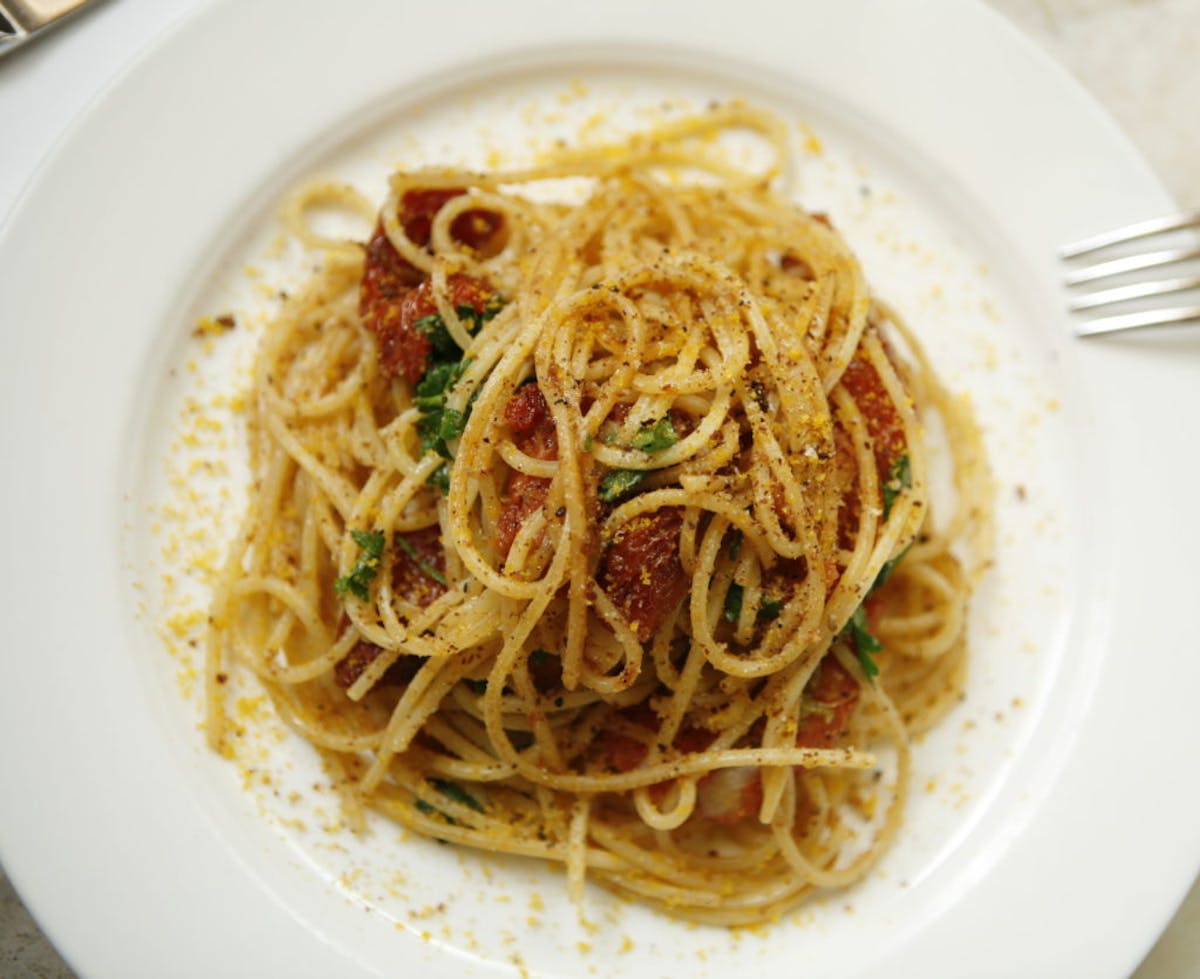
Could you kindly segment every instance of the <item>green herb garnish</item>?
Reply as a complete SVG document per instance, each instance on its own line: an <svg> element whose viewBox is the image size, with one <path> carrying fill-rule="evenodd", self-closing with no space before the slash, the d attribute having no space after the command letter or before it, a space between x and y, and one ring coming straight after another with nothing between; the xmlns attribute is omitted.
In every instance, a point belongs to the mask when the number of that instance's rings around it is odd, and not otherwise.
<svg viewBox="0 0 1200 979"><path fill-rule="evenodd" d="M894 461L889 470L887 480L882 487L883 519L887 520L893 503L902 490L912 487L909 455L904 454Z"/></svg>
<svg viewBox="0 0 1200 979"><path fill-rule="evenodd" d="M340 596L349 592L364 601L369 600L371 583L377 574L385 544L385 534L381 531L367 531L351 530L351 536L361 551L358 561L347 575L338 578L335 582L335 590Z"/></svg>
<svg viewBox="0 0 1200 979"><path fill-rule="evenodd" d="M673 445L679 440L673 422L669 416L665 416L656 422L642 424L631 440L631 447L646 452L655 452L663 450Z"/></svg>
<svg viewBox="0 0 1200 979"><path fill-rule="evenodd" d="M603 477L599 485L598 494L601 501L608 503L615 502L630 493L647 478L649 472L642 470L632 470L616 469L609 472Z"/></svg>
<svg viewBox="0 0 1200 979"><path fill-rule="evenodd" d="M739 554L743 539L743 532L739 529L735 528L730 534L730 539L727 545L727 553L730 560L736 560Z"/></svg>
<svg viewBox="0 0 1200 979"><path fill-rule="evenodd" d="M467 679L463 682L477 695L483 696L487 692L488 683L486 679Z"/></svg>
<svg viewBox="0 0 1200 979"><path fill-rule="evenodd" d="M437 568L420 558L414 546L404 536L396 535L396 544L416 565L419 571L444 587L448 587L446 578Z"/></svg>
<svg viewBox="0 0 1200 979"><path fill-rule="evenodd" d="M869 632L865 606L859 605L842 631L842 636L848 636L853 642L860 665L864 673L872 683L879 672L879 668L871 655L882 651L883 645Z"/></svg>
<svg viewBox="0 0 1200 979"><path fill-rule="evenodd" d="M432 347L431 354L433 360L451 362L461 359L461 349L451 335L441 315L435 312L419 318L413 323L413 327L428 338ZM491 320L503 307L503 303L498 296L492 296L481 310L476 310L474 306L467 304L456 305L456 314L468 333L475 334L483 324Z"/></svg>
<svg viewBox="0 0 1200 979"><path fill-rule="evenodd" d="M769 599L764 599L761 603L758 612L758 618L761 620L773 620L778 618L782 611L784 604L783 600Z"/></svg>
<svg viewBox="0 0 1200 979"><path fill-rule="evenodd" d="M730 584L725 597L723 617L728 622L735 623L740 619L744 596L744 587L735 582Z"/></svg>
<svg viewBox="0 0 1200 979"><path fill-rule="evenodd" d="M470 404L465 412L446 407L446 398L469 364L469 360L433 364L415 386L413 402L420 412L417 429L423 451L436 453L446 460L453 459L447 443L461 436L470 412ZM449 487L449 465L444 463L427 478L427 482L447 494Z"/></svg>
<svg viewBox="0 0 1200 979"><path fill-rule="evenodd" d="M432 357L440 361L451 361L459 359L461 351L458 345L450 334L441 315L434 313L418 318L413 324L413 328L427 337L430 341Z"/></svg>
<svg viewBox="0 0 1200 979"><path fill-rule="evenodd" d="M440 490L443 495L448 495L450 478L450 468L449 463L444 462L426 479L427 484Z"/></svg>
<svg viewBox="0 0 1200 979"><path fill-rule="evenodd" d="M466 414L446 407L447 396L461 377L470 362L465 360L435 364L427 370L415 387L413 402L420 412L417 428L423 451L433 451L447 459L451 458L446 442L458 437L465 426Z"/></svg>
<svg viewBox="0 0 1200 979"><path fill-rule="evenodd" d="M434 313L415 320L414 327L429 339L431 345L430 362L414 389L413 403L420 413L417 428L423 452L433 452L450 461L452 456L447 444L461 436L471 411L471 404L463 411L446 408L447 397L470 363L450 334L440 314ZM459 304L456 308L457 315L469 333L473 334L498 314L505 304L498 295L492 295L481 310L469 304ZM428 477L426 482L447 494L449 487L449 466L443 464Z"/></svg>
<svg viewBox="0 0 1200 979"><path fill-rule="evenodd" d="M440 792L448 798L480 813L484 812L484 806L476 799L460 787L457 783L439 779L430 779L429 782Z"/></svg>
<svg viewBox="0 0 1200 979"><path fill-rule="evenodd" d="M744 587L735 582L730 584L726 594L723 615L724 619L731 623L736 623L740 618L744 600ZM778 618L785 603L781 600L763 598L760 602L756 615L758 621L769 621Z"/></svg>
<svg viewBox="0 0 1200 979"><path fill-rule="evenodd" d="M882 587L890 577L895 567L905 556L911 546L911 544L899 554L889 560L882 566L873 583L869 593L872 593Z"/></svg>
<svg viewBox="0 0 1200 979"><path fill-rule="evenodd" d="M480 802L468 794L456 783L439 779L428 779L431 785L448 798L464 805L480 813L484 812L484 808ZM417 810L423 814L430 816L436 815L441 817L448 825L458 825L455 819L422 799L417 798L414 803ZM446 840L435 838L438 843L447 844Z"/></svg>

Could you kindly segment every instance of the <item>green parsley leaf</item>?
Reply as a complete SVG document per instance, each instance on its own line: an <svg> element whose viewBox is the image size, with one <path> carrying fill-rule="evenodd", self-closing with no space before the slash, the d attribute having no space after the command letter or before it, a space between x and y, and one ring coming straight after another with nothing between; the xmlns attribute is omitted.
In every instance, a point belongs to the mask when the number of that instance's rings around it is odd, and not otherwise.
<svg viewBox="0 0 1200 979"><path fill-rule="evenodd" d="M414 802L415 808L421 813L428 816L436 815L441 817L445 822L451 825L457 825L455 820L451 817L441 812L420 798L416 798ZM434 837L435 842L441 845L449 845L447 840L438 837Z"/></svg>
<svg viewBox="0 0 1200 979"><path fill-rule="evenodd" d="M469 364L469 360L436 363L427 369L415 386L413 402L422 414L440 413L445 406L446 397L455 384L459 380Z"/></svg>
<svg viewBox="0 0 1200 979"><path fill-rule="evenodd" d="M887 480L882 487L883 519L887 521L893 503L902 490L912 487L909 455L905 454L895 460L889 470Z"/></svg>
<svg viewBox="0 0 1200 979"><path fill-rule="evenodd" d="M730 584L726 594L723 616L729 623L736 623L740 617L744 600L744 587L735 582ZM785 603L781 600L763 598L760 603L755 617L760 621L768 621L779 618Z"/></svg>
<svg viewBox="0 0 1200 979"><path fill-rule="evenodd" d="M431 357L437 361L457 361L461 355L461 350L449 332L442 317L437 312L419 318L413 323L413 327L429 339L431 346Z"/></svg>
<svg viewBox="0 0 1200 979"><path fill-rule="evenodd" d="M672 420L669 416L665 416L656 422L642 424L631 440L631 447L646 452L655 452L663 450L673 445L679 440Z"/></svg>
<svg viewBox="0 0 1200 979"><path fill-rule="evenodd" d="M447 581L443 574L434 566L420 558L414 546L403 536L397 535L395 539L396 546L416 564L419 571L444 587L448 587Z"/></svg>
<svg viewBox="0 0 1200 979"><path fill-rule="evenodd" d="M467 360L436 364L429 368L415 387L413 401L420 413L417 428L422 450L426 452L435 452L449 461L452 457L447 442L459 437L464 429L469 411L461 412L446 407L446 398L469 364ZM447 492L449 484L449 468L444 466L432 474L427 481Z"/></svg>
<svg viewBox="0 0 1200 979"><path fill-rule="evenodd" d="M335 580L335 590L340 596L349 592L365 602L370 598L370 585L378 571L385 544L385 534L381 531L367 531L351 530L351 537L359 546L361 551L359 559L348 574Z"/></svg>
<svg viewBox="0 0 1200 979"><path fill-rule="evenodd" d="M487 692L488 683L486 679L481 679L477 680L471 679L467 679L463 682L477 695L483 696Z"/></svg>
<svg viewBox="0 0 1200 979"><path fill-rule="evenodd" d="M609 472L602 478L598 490L598 496L603 502L610 503L615 502L630 493L646 479L648 472L641 470L630 470L616 469Z"/></svg>
<svg viewBox="0 0 1200 979"><path fill-rule="evenodd" d="M730 534L730 539L727 545L727 553L730 560L736 560L739 554L743 539L743 532L739 529L735 528Z"/></svg>
<svg viewBox="0 0 1200 979"><path fill-rule="evenodd" d="M777 619L781 613L785 603L781 600L771 599L764 599L761 603L758 612L758 619L767 621Z"/></svg>
<svg viewBox="0 0 1200 979"><path fill-rule="evenodd" d="M744 586L734 582L729 585L725 598L723 617L727 622L735 623L740 619L744 596Z"/></svg>
<svg viewBox="0 0 1200 979"><path fill-rule="evenodd" d="M439 489L443 495L448 495L449 490L450 474L449 463L442 463L426 480L426 484Z"/></svg>
<svg viewBox="0 0 1200 979"><path fill-rule="evenodd" d="M431 359L436 362L455 362L461 359L461 349L451 335L441 315L435 312L419 318L413 323L413 327L429 339L431 346ZM490 321L505 305L498 295L493 295L481 310L476 310L474 306L467 304L459 304L456 308L456 314L468 333L475 334L485 322Z"/></svg>
<svg viewBox="0 0 1200 979"><path fill-rule="evenodd" d="M894 569L905 556L911 546L911 544L899 554L889 560L882 566L873 583L869 593L872 593L884 585L892 573Z"/></svg>
<svg viewBox="0 0 1200 979"><path fill-rule="evenodd" d="M430 779L429 782L440 792L448 798L480 813L485 811L484 806L476 799L465 791L457 783L440 779Z"/></svg>
<svg viewBox="0 0 1200 979"><path fill-rule="evenodd" d="M422 451L436 453L446 460L453 459L447 443L461 436L471 409L471 404L462 412L445 407L447 396L471 362L461 357L462 351L449 332L440 314L434 313L415 320L414 327L429 339L432 348L429 365L414 388L413 403L420 413L417 426ZM469 304L458 304L455 312L469 334L473 334L500 312L505 305L499 295L492 295L480 310ZM447 494L449 489L449 467L443 464L427 478L426 482Z"/></svg>
<svg viewBox="0 0 1200 979"><path fill-rule="evenodd" d="M879 673L879 668L871 655L882 651L883 645L869 632L865 606L859 605L842 631L842 636L848 636L853 641L860 665L868 679L873 683L875 678Z"/></svg>

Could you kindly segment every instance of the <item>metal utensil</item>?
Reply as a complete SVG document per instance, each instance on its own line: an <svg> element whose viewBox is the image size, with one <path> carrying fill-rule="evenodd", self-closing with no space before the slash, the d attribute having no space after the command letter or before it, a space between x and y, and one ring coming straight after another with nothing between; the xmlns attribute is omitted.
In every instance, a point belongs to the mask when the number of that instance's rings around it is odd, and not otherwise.
<svg viewBox="0 0 1200 979"><path fill-rule="evenodd" d="M1076 326L1076 334L1086 336L1157 326L1200 321L1200 305L1187 302L1176 306L1164 306L1148 301L1167 294L1200 294L1200 245L1191 229L1200 228L1200 210L1143 221L1101 233L1062 248L1059 254L1065 265L1064 282L1075 296L1068 304L1070 311L1086 315ZM1168 238L1170 247L1147 250L1140 246L1124 247L1148 239ZM1171 275L1148 271L1176 266ZM1092 289L1094 283L1109 282L1108 288ZM1106 314L1115 309L1111 315L1093 315L1098 311Z"/></svg>
<svg viewBox="0 0 1200 979"><path fill-rule="evenodd" d="M63 22L67 18L97 0L0 0L0 57Z"/></svg>

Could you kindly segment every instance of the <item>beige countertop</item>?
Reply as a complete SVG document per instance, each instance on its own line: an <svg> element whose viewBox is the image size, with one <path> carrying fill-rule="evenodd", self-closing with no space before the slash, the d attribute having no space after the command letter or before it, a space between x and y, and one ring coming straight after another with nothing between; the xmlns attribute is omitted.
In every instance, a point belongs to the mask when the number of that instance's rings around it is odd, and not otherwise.
<svg viewBox="0 0 1200 979"><path fill-rule="evenodd" d="M1106 106L1145 155L1181 206L1200 207L1200 27L1200 0L988 0L995 7L1080 80L1086 88ZM41 934L5 877L0 873L0 975L9 978L69 979L74 975ZM1134 979L1171 979L1200 975L1200 888L1196 886ZM64 39L48 38L44 43L80 44L87 30L101 30L83 19L63 29ZM111 24L119 17L135 18L151 9L144 0L134 0L120 12L104 12ZM178 0L169 18L155 10L153 28L140 35L145 40L191 4L191 0ZM30 75L41 67L27 65L21 70Z"/></svg>

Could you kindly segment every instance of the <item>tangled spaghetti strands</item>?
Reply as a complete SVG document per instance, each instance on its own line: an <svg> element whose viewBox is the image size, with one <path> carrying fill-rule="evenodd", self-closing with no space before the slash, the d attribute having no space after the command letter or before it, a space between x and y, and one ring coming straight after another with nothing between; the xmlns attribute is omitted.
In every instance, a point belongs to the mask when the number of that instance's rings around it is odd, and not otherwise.
<svg viewBox="0 0 1200 979"><path fill-rule="evenodd" d="M208 656L208 737L219 748L225 733L223 678L234 662L254 672L285 722L316 748L344 788L348 807L370 807L421 834L470 847L561 862L577 898L586 878L694 921L741 925L776 917L816 889L842 887L864 876L897 833L904 808L911 736L932 726L963 693L968 595L990 551L989 478L974 422L939 383L917 341L895 312L873 298L851 249L824 218L795 206L770 187L789 175L787 133L775 118L737 103L610 146L570 150L537 167L488 175L441 168L394 174L370 247L333 241L309 229L309 209L333 205L369 214L361 194L326 182L303 187L284 210L294 237L325 255L322 270L287 302L263 339L254 379L251 500L214 598ZM412 378L387 360L392 343L416 343L412 321L389 337L381 323L424 295L422 328L445 331ZM953 512L943 525L930 516L928 433L936 430L950 452ZM742 171L720 147L731 132L767 143L772 159L764 171ZM587 186L580 203L545 192L567 177ZM385 272L395 301L381 313L368 300Z"/></svg>

